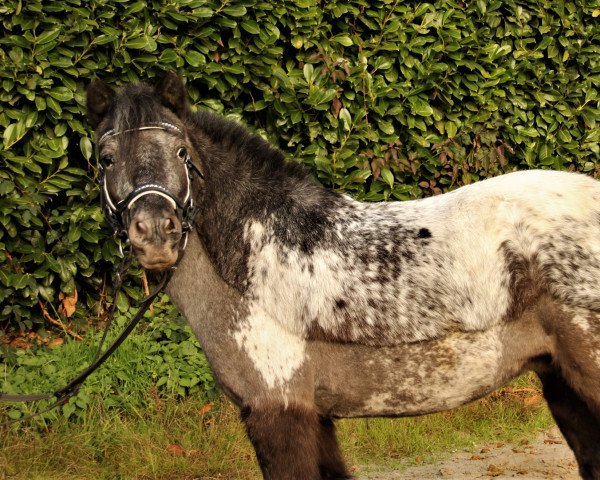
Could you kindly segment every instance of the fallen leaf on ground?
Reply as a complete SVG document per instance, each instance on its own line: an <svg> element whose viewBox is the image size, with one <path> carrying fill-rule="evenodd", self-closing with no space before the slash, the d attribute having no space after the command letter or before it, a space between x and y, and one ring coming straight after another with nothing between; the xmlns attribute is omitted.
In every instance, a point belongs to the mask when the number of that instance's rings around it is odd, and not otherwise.
<svg viewBox="0 0 600 480"><path fill-rule="evenodd" d="M562 440L554 439L544 439L544 444L563 444L563 442Z"/></svg>
<svg viewBox="0 0 600 480"><path fill-rule="evenodd" d="M65 341L61 338L55 338L48 343L48 347L51 348L53 348L62 345L64 342Z"/></svg>
<svg viewBox="0 0 600 480"><path fill-rule="evenodd" d="M29 341L23 338L16 338L10 342L11 346L16 348L27 349L31 347L33 345Z"/></svg>
<svg viewBox="0 0 600 480"><path fill-rule="evenodd" d="M530 407L538 405L542 403L543 401L543 396L541 395L536 395L527 397L523 400L524 405Z"/></svg>
<svg viewBox="0 0 600 480"><path fill-rule="evenodd" d="M209 412L213 407L214 406L213 403L208 403L204 405L199 409L198 414L201 416L203 416Z"/></svg>
<svg viewBox="0 0 600 480"><path fill-rule="evenodd" d="M504 469L493 464L492 464L488 466L488 469L486 473L488 476L495 477L500 475L504 473Z"/></svg>
<svg viewBox="0 0 600 480"><path fill-rule="evenodd" d="M76 310L76 304L78 300L78 294L76 289L73 289L73 292L70 294L66 294L62 292L59 293L59 300L61 300L61 303L58 309L59 314L64 316L68 318L71 317Z"/></svg>
<svg viewBox="0 0 600 480"><path fill-rule="evenodd" d="M176 444L172 444L168 446L167 447L167 451L171 454L175 456L185 456L186 452L184 448Z"/></svg>

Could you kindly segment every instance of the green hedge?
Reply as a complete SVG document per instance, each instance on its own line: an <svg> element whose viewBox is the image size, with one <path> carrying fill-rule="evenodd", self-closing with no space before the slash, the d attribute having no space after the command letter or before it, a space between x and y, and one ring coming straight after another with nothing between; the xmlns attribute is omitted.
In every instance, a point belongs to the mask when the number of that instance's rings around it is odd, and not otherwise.
<svg viewBox="0 0 600 480"><path fill-rule="evenodd" d="M96 75L114 85L141 79L152 80L173 69L187 77L193 102L246 122L314 171L323 184L367 200L418 198L516 168L544 167L598 173L599 145L600 4L598 0L557 2L491 1L418 3L387 0L352 0L264 2L248 0L87 1L77 0L38 1L4 0L0 9L4 37L0 38L0 125L4 128L0 185L0 320L25 328L40 326L39 303L58 306L58 293L79 290L79 314L94 308L117 253L102 224L91 135L84 117L84 87Z"/></svg>

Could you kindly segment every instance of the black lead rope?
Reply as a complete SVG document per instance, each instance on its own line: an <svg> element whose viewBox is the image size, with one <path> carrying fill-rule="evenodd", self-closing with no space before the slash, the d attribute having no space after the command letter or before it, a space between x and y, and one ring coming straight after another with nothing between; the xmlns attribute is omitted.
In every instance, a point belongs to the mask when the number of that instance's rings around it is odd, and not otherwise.
<svg viewBox="0 0 600 480"><path fill-rule="evenodd" d="M23 421L42 415L65 403L72 397L77 394L82 383L109 358L135 328L156 297L166 286L172 277L174 270L170 270L164 273L158 285L152 293L142 300L139 310L107 350L101 353L102 348L107 336L108 330L115 312L116 298L120 292L123 280L123 275L131 263L131 259L126 257L118 274L113 301L103 336L97 349L92 362L85 370L63 387L51 393L22 395L0 393L0 401L19 402L28 402L56 398L56 402L44 410L16 419L0 423L0 427Z"/></svg>

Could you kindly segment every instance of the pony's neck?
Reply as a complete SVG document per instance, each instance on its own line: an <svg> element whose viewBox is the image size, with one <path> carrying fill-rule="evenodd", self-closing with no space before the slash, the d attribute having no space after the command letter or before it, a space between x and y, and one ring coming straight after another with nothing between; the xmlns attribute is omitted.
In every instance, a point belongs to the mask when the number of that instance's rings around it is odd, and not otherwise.
<svg viewBox="0 0 600 480"><path fill-rule="evenodd" d="M282 236L281 242L292 242L301 248L315 242L315 231L321 229L328 220L328 210L337 204L339 197L317 184L299 164L285 160L282 153L272 147L265 141L237 124L211 114L201 113L195 117L191 137L205 165L206 177L204 186L197 198L199 209L196 219L199 234L218 272L227 283L239 291L244 292L248 276L248 255L250 251L245 229L255 222L265 225L271 221L271 228Z"/></svg>
<svg viewBox="0 0 600 480"><path fill-rule="evenodd" d="M221 328L239 314L242 302L241 294L227 285L216 270L197 234L191 232L188 241L183 257L166 289L171 299L188 321L201 342L203 348L210 349L209 341L213 335L218 335L218 332L212 332L214 324Z"/></svg>
<svg viewBox="0 0 600 480"><path fill-rule="evenodd" d="M185 253L166 290L174 303L187 320L199 342L208 360L221 389L238 405L242 405L242 399L250 393L249 387L254 388L262 385L258 372L248 360L247 354L241 349L232 333L238 328L240 319L245 318L248 314L240 293L226 284L216 270L197 234L191 233Z"/></svg>

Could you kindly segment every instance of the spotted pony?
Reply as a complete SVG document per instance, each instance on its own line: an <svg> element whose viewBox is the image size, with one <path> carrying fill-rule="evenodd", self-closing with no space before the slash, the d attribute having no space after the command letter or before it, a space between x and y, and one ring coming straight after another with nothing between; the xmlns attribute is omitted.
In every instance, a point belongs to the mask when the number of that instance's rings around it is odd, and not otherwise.
<svg viewBox="0 0 600 480"><path fill-rule="evenodd" d="M281 152L240 125L211 113L190 109L182 79L169 73L157 88L143 84L128 85L117 92L98 79L87 89L88 114L98 139L106 214L130 243L142 267L152 272L177 267L167 290L197 336L223 391L237 404L266 480L351 478L338 448L333 420L342 417L419 415L450 409L481 397L529 369L540 375L548 405L577 459L583 479L600 479L600 184L582 174L546 171L515 172L422 200L366 204L320 186L296 163L287 161Z"/></svg>

